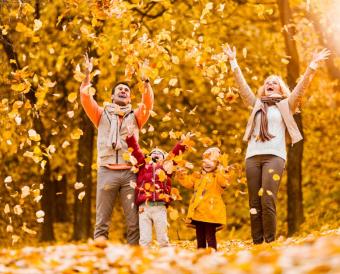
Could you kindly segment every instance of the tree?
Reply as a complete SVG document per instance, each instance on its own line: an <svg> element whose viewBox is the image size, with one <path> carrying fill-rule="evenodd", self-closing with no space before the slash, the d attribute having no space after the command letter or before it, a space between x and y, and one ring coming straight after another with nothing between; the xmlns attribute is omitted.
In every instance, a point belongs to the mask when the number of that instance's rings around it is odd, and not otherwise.
<svg viewBox="0 0 340 274"><path fill-rule="evenodd" d="M288 235L291 235L297 231L298 231L299 227L304 220L303 209L302 180L302 170L303 148L303 140L292 146L290 146L288 150L287 169L287 211L288 231ZM295 28L292 21L292 14L288 0L278 0L278 2L280 13L280 17L283 28L283 32L285 43L287 56L289 56L289 62L287 65L287 80L288 86L292 89L296 84L299 74L299 58L296 44L294 40ZM295 120L301 133L303 134L302 117L301 112L294 115Z"/></svg>

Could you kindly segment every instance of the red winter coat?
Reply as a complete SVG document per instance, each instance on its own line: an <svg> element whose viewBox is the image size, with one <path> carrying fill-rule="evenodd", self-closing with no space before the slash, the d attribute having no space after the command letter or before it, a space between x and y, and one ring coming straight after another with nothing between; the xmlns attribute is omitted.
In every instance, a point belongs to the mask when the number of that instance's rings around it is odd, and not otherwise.
<svg viewBox="0 0 340 274"><path fill-rule="evenodd" d="M126 138L126 140L128 147L133 149L132 154L137 160L137 166L139 169L137 176L137 179L135 191L135 202L137 206L147 201L159 201L166 202L166 204L170 203L171 199L170 195L171 193L171 180L172 174L168 174L164 169L163 165L159 163L150 162L148 165L145 160L145 156L141 150L137 141L135 137L131 136ZM173 155L178 155L185 151L185 147L179 142L172 150ZM160 181L158 175L159 170L163 170L166 176L165 180Z"/></svg>

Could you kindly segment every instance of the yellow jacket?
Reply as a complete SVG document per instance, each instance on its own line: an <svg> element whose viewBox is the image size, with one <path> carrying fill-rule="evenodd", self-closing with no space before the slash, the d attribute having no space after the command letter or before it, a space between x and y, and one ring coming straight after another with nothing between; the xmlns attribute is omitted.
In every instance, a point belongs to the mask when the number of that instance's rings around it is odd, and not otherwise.
<svg viewBox="0 0 340 274"><path fill-rule="evenodd" d="M192 220L219 224L224 225L226 224L226 208L222 196L224 189L228 184L228 177L224 170L219 169L209 173L203 173L196 172L190 175L177 174L177 178L180 184L185 187L190 189L194 189L194 193L190 201L186 223L191 223Z"/></svg>

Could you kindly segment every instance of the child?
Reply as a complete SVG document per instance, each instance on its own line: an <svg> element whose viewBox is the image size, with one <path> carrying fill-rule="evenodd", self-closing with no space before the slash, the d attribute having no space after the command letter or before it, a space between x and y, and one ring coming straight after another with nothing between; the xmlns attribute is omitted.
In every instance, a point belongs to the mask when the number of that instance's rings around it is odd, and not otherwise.
<svg viewBox="0 0 340 274"><path fill-rule="evenodd" d="M221 155L220 151L217 147L213 147L206 150L203 154L202 172L197 172L189 175L178 172L177 174L177 178L181 185L190 189L194 189L194 193L190 201L186 222L188 225L196 228L197 248L206 248L207 246L212 248L217 249L216 234L216 230L226 224L226 209L222 197L223 190L228 184L228 178L223 167L219 166L219 158Z"/></svg>
<svg viewBox="0 0 340 274"><path fill-rule="evenodd" d="M139 244L142 246L149 246L152 241L152 224L154 224L157 241L161 247L170 245L167 233L167 212L166 207L171 201L171 185L172 169L168 165L174 165L173 157L182 153L186 148L183 142L177 143L167 158L166 154L163 151L157 148L152 150L150 154L151 160L148 164L144 155L140 148L138 143L133 134L128 134L126 140L128 147L132 149L132 155L137 161L136 167L139 169L137 177L135 192L135 202L139 209L139 221L140 237Z"/></svg>

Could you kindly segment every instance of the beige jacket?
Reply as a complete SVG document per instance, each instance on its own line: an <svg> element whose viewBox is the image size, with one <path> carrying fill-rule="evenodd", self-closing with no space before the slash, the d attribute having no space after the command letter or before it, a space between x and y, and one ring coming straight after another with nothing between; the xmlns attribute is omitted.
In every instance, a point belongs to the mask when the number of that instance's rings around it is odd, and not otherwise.
<svg viewBox="0 0 340 274"><path fill-rule="evenodd" d="M304 92L310 83L316 71L309 67L308 67L305 73L300 80L288 98L285 99L276 104L281 114L290 138L293 145L298 142L303 139L303 138L293 117L293 115L296 111L301 101ZM261 109L262 103L260 99L256 97L248 85L239 67L234 70L235 79L239 87L239 92L241 97L243 101L248 107L252 107L252 111L247 124L245 133L243 139L245 141L249 141L251 135L254 121L256 113Z"/></svg>

